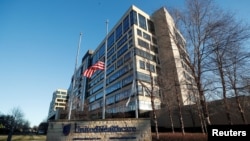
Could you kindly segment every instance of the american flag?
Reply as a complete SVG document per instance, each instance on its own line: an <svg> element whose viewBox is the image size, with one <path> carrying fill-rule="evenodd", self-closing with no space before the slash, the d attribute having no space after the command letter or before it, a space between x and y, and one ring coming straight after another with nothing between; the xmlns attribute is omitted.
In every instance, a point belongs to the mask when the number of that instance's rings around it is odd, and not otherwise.
<svg viewBox="0 0 250 141"><path fill-rule="evenodd" d="M105 66L104 62L100 61L99 61L84 71L83 75L89 78L91 77L96 70L104 70Z"/></svg>

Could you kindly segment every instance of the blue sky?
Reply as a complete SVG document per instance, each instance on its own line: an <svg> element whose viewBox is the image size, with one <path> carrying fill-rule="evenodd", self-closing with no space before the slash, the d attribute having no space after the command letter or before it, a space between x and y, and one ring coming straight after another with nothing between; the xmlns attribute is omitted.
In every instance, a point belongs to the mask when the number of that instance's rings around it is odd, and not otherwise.
<svg viewBox="0 0 250 141"><path fill-rule="evenodd" d="M47 118L49 106L52 96L53 91L59 88L67 89L69 87L71 75L73 74L77 49L79 38L79 33L83 32L79 59L83 56L88 49L95 49L104 38L106 33L106 27L105 22L108 18L110 30L129 7L133 4L149 14L163 6L179 8L183 8L184 0L92 0L4 0L0 0L0 113L5 114L9 114L12 108L19 107L23 112L25 116L24 118L31 122L31 126L37 125ZM250 4L249 0L217 0L219 6L228 10L234 11L238 18L250 23L249 11L248 7Z"/></svg>

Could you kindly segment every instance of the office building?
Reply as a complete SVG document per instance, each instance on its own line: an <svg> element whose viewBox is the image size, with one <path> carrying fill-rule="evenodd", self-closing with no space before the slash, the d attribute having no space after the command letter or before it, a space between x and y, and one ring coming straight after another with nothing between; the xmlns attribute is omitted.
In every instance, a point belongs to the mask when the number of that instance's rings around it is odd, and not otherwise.
<svg viewBox="0 0 250 141"><path fill-rule="evenodd" d="M65 110L67 106L67 90L65 89L58 89L54 91L53 94L52 99L50 103L49 111L48 116L48 120L55 119L57 119L58 110Z"/></svg>
<svg viewBox="0 0 250 141"><path fill-rule="evenodd" d="M176 98L174 95L178 94L181 105L185 105L192 104L195 100L191 98L195 92L189 87L193 79L185 61L189 59L185 48L185 41L179 31L175 28L173 19L165 8L161 8L152 14L151 16L146 13L135 6L131 6L121 18L95 50L87 52L82 59L82 62L80 66L72 77L71 84L69 88L70 97L72 102L72 106L68 105L72 111L83 111L85 115L92 119L102 118L105 110L104 118L123 117L149 117L149 111L152 111L151 100L152 96L154 103L156 109L160 109L166 98L176 104ZM84 70L99 61L105 61L105 47L107 47L107 61L105 70L98 70L93 74L91 78L87 78L82 75ZM186 58L184 62L184 57Z"/></svg>

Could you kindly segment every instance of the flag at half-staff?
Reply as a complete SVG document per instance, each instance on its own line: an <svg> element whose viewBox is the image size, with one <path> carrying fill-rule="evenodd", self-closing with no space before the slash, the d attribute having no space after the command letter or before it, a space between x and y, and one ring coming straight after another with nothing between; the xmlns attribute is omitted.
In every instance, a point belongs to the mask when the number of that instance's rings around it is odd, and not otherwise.
<svg viewBox="0 0 250 141"><path fill-rule="evenodd" d="M83 72L83 75L89 78L93 75L96 70L104 70L105 66L104 62L100 61L98 61L98 62L91 66Z"/></svg>

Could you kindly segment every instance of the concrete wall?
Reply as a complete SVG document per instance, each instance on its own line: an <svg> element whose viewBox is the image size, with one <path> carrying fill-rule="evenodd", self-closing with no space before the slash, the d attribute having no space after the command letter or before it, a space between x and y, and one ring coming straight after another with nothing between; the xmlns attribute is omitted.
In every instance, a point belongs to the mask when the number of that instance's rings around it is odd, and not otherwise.
<svg viewBox="0 0 250 141"><path fill-rule="evenodd" d="M47 141L59 141L86 140L97 140L104 141L113 140L111 141L119 140L150 141L152 140L151 133L151 128L150 119L129 119L125 118L127 119L109 119L105 120L85 121L64 121L60 120L51 122L49 122L47 137Z"/></svg>
<svg viewBox="0 0 250 141"><path fill-rule="evenodd" d="M228 125L228 118L227 120L225 108L222 100L215 100L217 101L207 102L208 106L209 114L212 126L213 125L219 125L217 124ZM188 105L190 106L186 106L182 107L182 113L185 127L188 128L199 127L201 126L200 119L197 112L197 107L194 105ZM244 124L237 106L238 106L236 102L235 98L229 98L228 100L227 98L230 108L230 112L233 124ZM159 127L166 128L171 128L171 124L169 116L169 113L167 108L161 108L163 109L159 110L157 114L158 122ZM240 102L245 114L245 117L249 124L250 120L250 105L249 100L250 102L250 97L248 96L243 96L241 97L240 98ZM175 128L180 128L179 115L179 111L177 108L171 107L172 112L172 116ZM153 123L152 126L154 126Z"/></svg>

